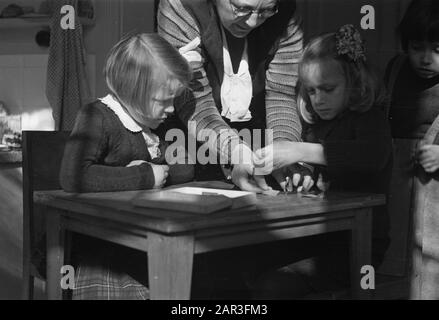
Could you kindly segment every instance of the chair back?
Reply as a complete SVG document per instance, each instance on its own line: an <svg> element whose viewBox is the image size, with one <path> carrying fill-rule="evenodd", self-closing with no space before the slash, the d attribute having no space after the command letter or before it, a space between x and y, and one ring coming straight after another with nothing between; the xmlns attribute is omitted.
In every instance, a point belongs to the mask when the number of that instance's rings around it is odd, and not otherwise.
<svg viewBox="0 0 439 320"><path fill-rule="evenodd" d="M59 181L59 173L65 145L71 132L61 131L23 131L23 148L22 152L23 164L23 281L27 282L30 276L41 276L41 274L34 274L39 266L33 266L35 263L32 256L34 252L39 250L44 252L45 248L36 248L37 241L44 235L45 223L44 216L41 211L41 207L34 206L33 197L35 191L61 189ZM30 291L32 296L32 288L28 288L27 283L24 283L24 297L29 293L25 291Z"/></svg>

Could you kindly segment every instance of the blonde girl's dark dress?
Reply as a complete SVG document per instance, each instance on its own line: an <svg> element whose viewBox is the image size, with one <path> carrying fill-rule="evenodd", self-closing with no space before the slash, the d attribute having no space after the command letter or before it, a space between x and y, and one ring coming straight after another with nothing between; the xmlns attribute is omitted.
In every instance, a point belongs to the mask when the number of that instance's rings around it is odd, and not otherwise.
<svg viewBox="0 0 439 320"><path fill-rule="evenodd" d="M67 192L96 192L150 189L154 186L154 175L150 164L166 164L165 153L167 144L151 132L146 132L130 120L110 95L82 108L77 116L76 123L66 147L60 174L61 185ZM149 299L149 292L147 278L147 268L146 253L87 237L75 235L73 243L73 259L76 266L73 299ZM169 171L168 184L183 183L193 179L193 167L189 165L172 165ZM147 162L137 166L126 167L132 160L143 160Z"/></svg>

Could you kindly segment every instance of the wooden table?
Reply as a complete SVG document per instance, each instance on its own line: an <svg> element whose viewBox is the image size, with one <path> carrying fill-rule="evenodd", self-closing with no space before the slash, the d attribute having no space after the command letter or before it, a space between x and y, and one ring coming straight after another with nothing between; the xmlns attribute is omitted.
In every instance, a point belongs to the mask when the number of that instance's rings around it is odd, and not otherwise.
<svg viewBox="0 0 439 320"><path fill-rule="evenodd" d="M62 290L60 286L60 270L64 262L64 232L68 230L95 237L147 252L148 256L148 270L151 299L190 299L193 262L195 254L252 244L265 243L278 240L296 238L343 230L351 230L351 276L353 297L357 299L369 298L369 292L360 288L361 267L370 264L371 254L371 214L373 206L380 206L386 204L384 195L340 193L329 194L324 198L305 198L295 194L272 197L259 195L255 206L203 215L134 207L130 201L142 191L84 194L80 195L70 194L60 191L44 191L35 193L35 202L47 206L47 291L49 299L62 299Z"/></svg>

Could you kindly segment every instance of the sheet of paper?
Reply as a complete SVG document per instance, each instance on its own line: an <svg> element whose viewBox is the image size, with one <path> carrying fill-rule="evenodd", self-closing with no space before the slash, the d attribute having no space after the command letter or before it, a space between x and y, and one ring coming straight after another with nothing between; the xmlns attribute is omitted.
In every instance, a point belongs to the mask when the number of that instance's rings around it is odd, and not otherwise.
<svg viewBox="0 0 439 320"><path fill-rule="evenodd" d="M268 191L263 191L265 192L261 193L267 196L271 196L274 197L278 195L279 195L280 191L274 190L266 190Z"/></svg>
<svg viewBox="0 0 439 320"><path fill-rule="evenodd" d="M192 187L184 187L180 188L172 189L173 192L186 193L184 194L207 195L223 195L230 198L236 198L249 195L255 195L255 193L250 192L233 190L219 189L206 188Z"/></svg>

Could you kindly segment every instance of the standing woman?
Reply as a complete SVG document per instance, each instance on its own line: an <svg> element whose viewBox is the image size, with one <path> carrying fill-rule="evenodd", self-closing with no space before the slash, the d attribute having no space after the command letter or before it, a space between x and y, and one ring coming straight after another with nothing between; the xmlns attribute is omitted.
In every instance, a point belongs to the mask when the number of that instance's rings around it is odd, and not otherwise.
<svg viewBox="0 0 439 320"><path fill-rule="evenodd" d="M189 121L194 121L196 130L190 134L198 134L204 129L213 130L217 139L213 143L209 139L209 152L214 153L217 158L225 159L230 166L212 166L198 167L196 173L197 179L220 179L227 175L225 168L231 168L229 177L240 189L258 192L269 188L262 176L255 176L255 158L250 146L242 141L234 129L238 130L245 129L273 129L273 140L299 141L301 130L300 121L296 111L295 90L297 75L297 65L302 53L302 34L294 0L161 0L158 13L158 32L180 51L191 63L195 74L190 86L190 90L176 100L175 107L179 119L188 127ZM279 170L272 174L282 187L286 176ZM198 136L198 141L204 140Z"/></svg>

